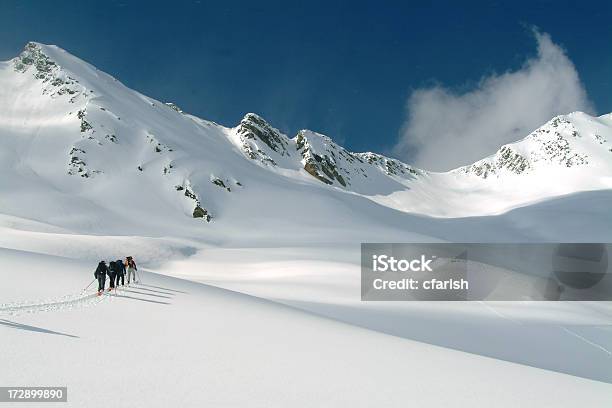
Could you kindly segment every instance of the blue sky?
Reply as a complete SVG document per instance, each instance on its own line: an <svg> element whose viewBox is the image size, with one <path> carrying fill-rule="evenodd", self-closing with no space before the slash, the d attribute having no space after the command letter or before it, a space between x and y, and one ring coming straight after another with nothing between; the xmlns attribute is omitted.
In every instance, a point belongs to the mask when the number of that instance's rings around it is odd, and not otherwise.
<svg viewBox="0 0 612 408"><path fill-rule="evenodd" d="M246 112L256 112L292 136L299 129L308 128L325 133L354 151L382 151L410 160L419 144L409 143L398 149L398 140L411 136L407 104L418 90L440 87L452 94L459 95L480 88L482 78L522 69L529 58L539 58L533 26L548 34L555 45L561 47L579 75L593 113L612 112L612 31L610 3L572 2L568 1L420 2L411 5L407 2L313 1L301 4L284 1L233 2L229 1L151 2L125 1L87 2L4 1L0 3L0 60L14 57L28 40L56 44L118 78L127 85L157 99L174 102L190 113L228 125L235 125Z"/></svg>

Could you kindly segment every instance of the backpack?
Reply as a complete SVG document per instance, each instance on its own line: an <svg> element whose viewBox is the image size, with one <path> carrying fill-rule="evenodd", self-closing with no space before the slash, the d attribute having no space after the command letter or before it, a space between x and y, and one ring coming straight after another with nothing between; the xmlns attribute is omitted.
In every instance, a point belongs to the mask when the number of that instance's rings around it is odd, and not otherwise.
<svg viewBox="0 0 612 408"><path fill-rule="evenodd" d="M104 276L106 273L106 267L105 263L101 262L100 262L97 267L94 273L94 277L97 278L101 275Z"/></svg>

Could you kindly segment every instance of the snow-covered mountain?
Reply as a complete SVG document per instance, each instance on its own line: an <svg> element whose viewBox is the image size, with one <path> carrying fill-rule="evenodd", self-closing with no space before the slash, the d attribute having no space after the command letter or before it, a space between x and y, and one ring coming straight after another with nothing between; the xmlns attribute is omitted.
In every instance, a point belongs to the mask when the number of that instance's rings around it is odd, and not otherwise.
<svg viewBox="0 0 612 408"><path fill-rule="evenodd" d="M384 217L390 225L397 225L398 211L445 217L496 214L547 198L580 191L612 187L612 116L593 117L580 113L557 117L521 141L502 147L496 154L471 165L446 173L431 173L375 153L352 153L332 141L329 137L304 129L291 139L257 115L249 112L235 128L229 128L184 113L176 104L158 102L126 87L118 81L58 47L29 42L18 57L0 64L0 166L4 176L0 181L3 197L0 206L1 214L37 220L74 231L114 233L120 224L144 232L162 232L169 220L192 233L203 230L201 220L230 227L235 221L252 219L275 220L277 225L291 223L298 231L301 224L326 226L330 219L339 222L345 217L361 220Z"/></svg>
<svg viewBox="0 0 612 408"><path fill-rule="evenodd" d="M542 368L609 383L609 306L575 302L500 304L481 302L442 304L431 302L360 302L360 242L446 241L547 241L610 242L612 219L612 115L593 117L579 112L557 117L524 138L473 164L444 173L429 172L376 153L353 153L311 129L287 136L259 116L250 112L234 127L226 127L188 114L177 105L148 98L56 46L29 43L18 57L0 64L0 294L6 303L0 310L4 355L3 366L21 365L23 370L4 370L3 383L68 383L75 406L85 400L106 401L102 390L88 391L100 370L80 370L82 360L105 344L123 344L129 337L127 356L116 360L143 393L131 394L133 382L114 381L124 404L168 405L161 393L169 373L192 390L207 384L207 392L194 398L213 405L226 398L228 387L209 388L214 382L233 385L236 373L251 373L238 379L238 404L264 401L264 406L284 406L301 394L311 404L310 390L335 384L321 404L403 406L408 398L423 406L439 406L447 383L456 383L450 399L474 406L540 406L554 394L556 404L571 406L580 401L599 407L609 394L609 384L546 372ZM146 285L133 286L102 302L84 289L99 259L114 259L130 254L138 260ZM387 336L296 311L274 303L173 278L211 284L278 302L394 336ZM395 394L406 382L395 373L408 367L419 395ZM284 378L298 379L291 395L277 391ZM381 370L376 380L361 384L365 369ZM372 392L390 381L398 386L385 393ZM43 345L32 333L55 334ZM102 370L109 379L118 368L112 363ZM448 374L443 387L434 387L441 371ZM159 349L170 349L170 358L159 361ZM485 383L486 396L473 392ZM270 347L261 354L262 338ZM494 388L504 390L503 395L487 392ZM42 367L51 355L59 358ZM528 383L536 391L523 393ZM262 361L269 370L261 376Z"/></svg>

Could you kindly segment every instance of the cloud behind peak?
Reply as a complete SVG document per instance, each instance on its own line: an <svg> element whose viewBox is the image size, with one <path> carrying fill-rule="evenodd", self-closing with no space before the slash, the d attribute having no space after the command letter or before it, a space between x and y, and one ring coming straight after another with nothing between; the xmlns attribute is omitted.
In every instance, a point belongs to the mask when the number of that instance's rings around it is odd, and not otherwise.
<svg viewBox="0 0 612 408"><path fill-rule="evenodd" d="M501 145L518 140L556 115L579 110L592 113L594 109L588 98L574 65L561 47L553 42L548 34L533 30L537 45L537 56L527 60L519 70L483 77L475 88L463 93L456 93L443 86L435 86L414 91L407 101L407 116L393 153L416 166L435 171L444 171L474 162L495 152Z"/></svg>

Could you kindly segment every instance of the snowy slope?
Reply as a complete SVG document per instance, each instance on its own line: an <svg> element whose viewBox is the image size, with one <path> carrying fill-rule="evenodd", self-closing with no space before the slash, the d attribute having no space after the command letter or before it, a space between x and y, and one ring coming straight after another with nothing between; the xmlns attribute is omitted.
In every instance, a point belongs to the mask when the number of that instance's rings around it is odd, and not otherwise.
<svg viewBox="0 0 612 408"><path fill-rule="evenodd" d="M13 352L0 358L3 366L26 363L24 373L3 371L0 383L20 383L27 379L49 384L59 377L75 391L75 402L104 401L106 390L87 387L93 378L82 373L94 362L106 360L109 348L129 347L117 366L134 382L138 395L151 394L146 406L168 406L171 397L158 394L163 379L177 378L181 401L256 406L292 406L295 397L311 406L393 406L417 399L418 405L517 406L568 405L602 406L610 387L583 378L612 382L606 370L611 348L609 304L597 309L595 318L581 305L554 304L531 309L476 304L449 309L434 304L405 307L397 304L380 307L359 301L359 242L448 241L492 242L561 241L611 241L612 115L595 118L578 112L554 119L521 141L501 147L499 152L474 164L446 173L427 172L378 154L350 152L326 136L307 129L290 138L256 114L249 113L234 127L227 127L184 113L179 107L146 97L56 46L29 43L20 56L0 64L0 252L1 303L26 306L33 312L1 317L2 347ZM200 281L270 299L404 339L392 337L322 319L275 304L163 276L146 275L164 294L142 288L116 299L81 298L79 291L89 280L96 261L129 255L157 273ZM123 395L126 406L137 406L133 390L101 363L101 371ZM44 314L34 303L46 297L66 302ZM480 357L476 354L524 364L520 366ZM430 346L405 339L416 340L474 354ZM525 366L537 367L582 377L571 377ZM521 346L512 350L510 339L521 338ZM34 334L50 338L47 349ZM422 392L408 394L412 382ZM496 347L488 340L503 338ZM326 390L315 397L311 390Z"/></svg>
<svg viewBox="0 0 612 408"><path fill-rule="evenodd" d="M89 265L60 258L0 249L0 275L6 283L9 269L14 271L9 284L0 287L0 296L13 303L0 305L0 345L2 349L0 379L1 384L64 385L68 387L68 406L89 407L247 406L251 407L324 406L365 406L405 407L407 402L420 407L448 405L471 407L507 407L576 406L603 407L610 402L611 385L464 353L377 333L312 315L263 300L203 285L143 272L143 283L118 291L117 295L100 298L84 293L88 300L71 299L55 308L47 304L64 300L61 296L67 291L78 294L90 276ZM24 299L46 303L45 307L27 306L16 309L14 301ZM30 282L40 282L44 290Z"/></svg>
<svg viewBox="0 0 612 408"><path fill-rule="evenodd" d="M496 214L551 198L584 191L610 189L612 185L612 114L594 117L581 112L577 112L554 118L520 141L503 146L493 155L470 165L445 173L430 173L410 184L411 191L401 191L382 197L375 197L376 201L402 210L445 217L454 217Z"/></svg>

